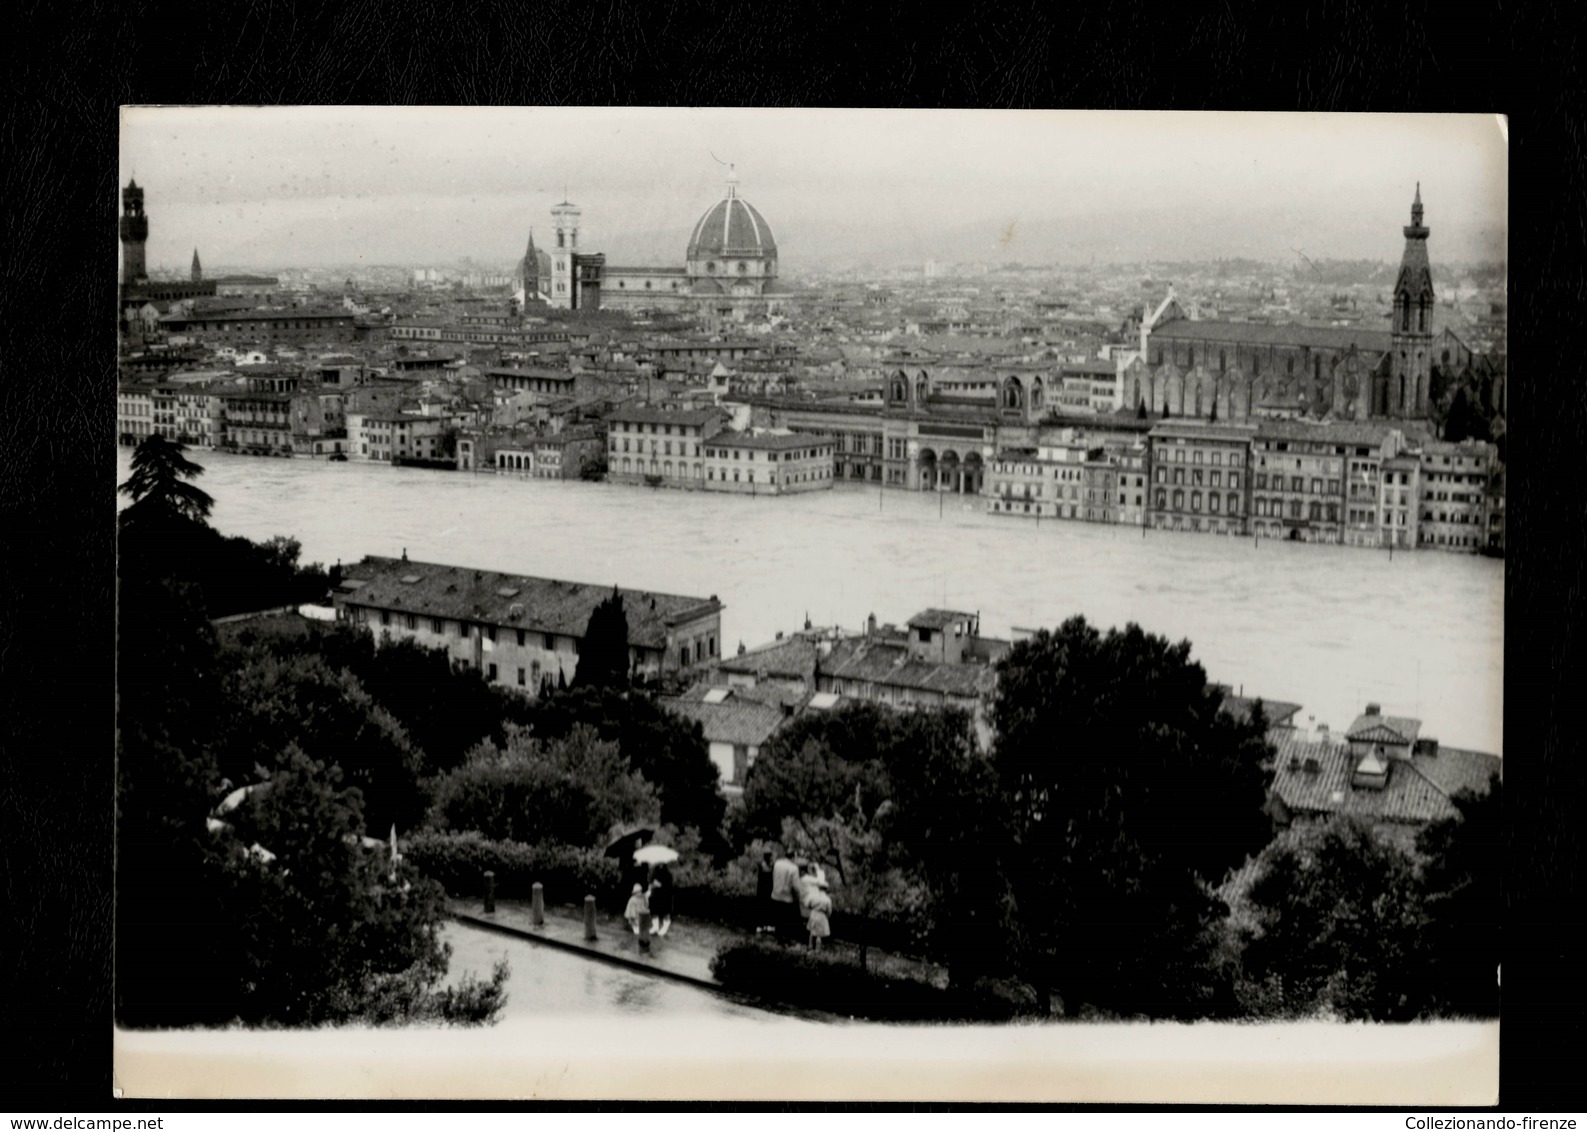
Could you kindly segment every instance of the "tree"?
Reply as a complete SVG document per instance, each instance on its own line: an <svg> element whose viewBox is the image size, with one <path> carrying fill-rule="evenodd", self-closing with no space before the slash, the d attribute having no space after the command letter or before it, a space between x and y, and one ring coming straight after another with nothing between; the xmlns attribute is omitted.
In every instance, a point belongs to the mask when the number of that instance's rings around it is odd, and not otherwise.
<svg viewBox="0 0 1587 1132"><path fill-rule="evenodd" d="M1504 832L1501 781L1494 775L1484 792L1460 791L1451 798L1458 814L1427 827L1418 838L1417 851L1426 859L1421 878L1422 901L1428 919L1424 956L1436 1009L1443 1014L1467 1017L1496 1017L1499 1009L1498 970L1502 948Z"/></svg>
<svg viewBox="0 0 1587 1132"><path fill-rule="evenodd" d="M591 726L601 740L615 741L628 762L655 787L661 803L660 821L682 828L694 827L700 833L705 849L714 857L721 857L727 848L720 831L726 803L719 789L719 772L711 760L700 723L676 717L640 691L621 693L610 688L585 687L543 696L528 706L529 722L542 740L564 737L580 724Z"/></svg>
<svg viewBox="0 0 1587 1132"><path fill-rule="evenodd" d="M1018 901L1029 979L1037 988L1058 987L1071 1007L1084 1003L1129 1014L1188 1016L1206 1011L1213 990L1203 981L1202 952L1225 909L1209 887L1268 839L1268 824L1262 812L1269 775L1262 765L1272 755L1258 719L1239 722L1220 710L1221 695L1209 689L1203 669L1190 660L1190 644L1148 635L1134 624L1102 634L1078 617L1017 644L1001 663L992 711L995 765L1013 833L1008 874Z"/></svg>
<svg viewBox="0 0 1587 1132"><path fill-rule="evenodd" d="M134 501L126 510L129 521L151 512L167 517L176 515L198 524L206 521L213 506L213 497L187 481L203 474L204 468L182 456L187 446L156 433L148 436L137 446L131 460L132 473L119 490Z"/></svg>
<svg viewBox="0 0 1587 1132"><path fill-rule="evenodd" d="M218 839L217 854L231 938L221 942L236 966L233 984L214 989L236 994L237 1016L250 1024L311 1025L377 1016L382 1021L447 1015L464 1004L442 991L442 1003L433 1002L434 989L446 972L450 949L440 939L444 894L439 885L362 843L363 826L359 792L340 788L341 773L292 745L282 755L267 788L251 794L234 816L235 830ZM501 1007L506 971L498 968L490 989L452 1020L486 1021Z"/></svg>
<svg viewBox="0 0 1587 1132"><path fill-rule="evenodd" d="M1266 1011L1285 1017L1337 1016L1349 1020L1405 1021L1419 1016L1427 1004L1427 947L1411 857L1378 836L1367 823L1349 816L1293 826L1260 853L1246 898L1255 918L1243 953L1244 997L1260 996Z"/></svg>
<svg viewBox="0 0 1587 1132"><path fill-rule="evenodd" d="M995 767L978 749L970 715L959 708L911 713L905 738L887 748L886 763L893 796L886 830L925 877L930 897L933 951L947 962L951 986L969 985L977 976L1005 974L1009 967L1012 935L1012 906L1003 860L1008 849L1007 813L999 794Z"/></svg>
<svg viewBox="0 0 1587 1132"><path fill-rule="evenodd" d="M424 754L414 747L402 725L372 698L349 669L334 670L316 655L279 659L264 654L248 658L225 678L225 697L230 712L216 749L221 771L237 786L257 780L259 769L272 772L282 752L295 745L312 757L339 768L348 785L361 793L361 807L374 829L387 829L392 822L407 830L422 821L427 802L420 780L425 776Z"/></svg>
<svg viewBox="0 0 1587 1132"><path fill-rule="evenodd" d="M614 586L612 594L596 606L592 612L579 651L579 656L573 682L575 688L585 687L622 689L628 687L630 671L627 617L619 590Z"/></svg>
<svg viewBox="0 0 1587 1132"><path fill-rule="evenodd" d="M591 848L603 845L616 827L656 823L660 809L654 788L634 769L613 742L599 740L592 728L577 726L565 737L542 742L524 728L511 727L505 747L483 742L463 764L437 781L432 819L437 826L461 832L475 831L493 840L562 844Z"/></svg>
<svg viewBox="0 0 1587 1132"><path fill-rule="evenodd" d="M899 740L901 725L898 713L883 705L850 700L831 712L802 714L790 722L762 748L748 774L743 795L744 809L741 831L745 837L777 838L785 818L850 818L871 813L890 796L884 752Z"/></svg>

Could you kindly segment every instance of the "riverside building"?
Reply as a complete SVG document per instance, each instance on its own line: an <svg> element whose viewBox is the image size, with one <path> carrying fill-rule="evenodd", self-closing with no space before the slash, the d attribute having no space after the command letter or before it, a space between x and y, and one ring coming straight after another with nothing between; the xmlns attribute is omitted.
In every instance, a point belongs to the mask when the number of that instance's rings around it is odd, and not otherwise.
<svg viewBox="0 0 1587 1132"><path fill-rule="evenodd" d="M379 640L408 640L446 652L451 659L479 670L490 683L536 695L546 681L573 680L585 631L595 607L612 595L613 587L476 569L468 567L371 556L346 569L334 600L338 619L367 628ZM634 677L644 679L703 666L718 656L722 605L715 597L692 597L618 588L628 625L630 670Z"/></svg>

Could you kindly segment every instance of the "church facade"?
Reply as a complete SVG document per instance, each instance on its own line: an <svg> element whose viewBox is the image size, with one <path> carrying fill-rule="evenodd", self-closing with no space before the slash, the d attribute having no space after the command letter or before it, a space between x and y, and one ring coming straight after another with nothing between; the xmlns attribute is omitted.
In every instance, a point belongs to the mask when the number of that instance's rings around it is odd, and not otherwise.
<svg viewBox="0 0 1587 1132"><path fill-rule="evenodd" d="M1469 352L1449 330L1435 337L1432 327L1435 298L1427 249L1428 234L1418 185L1395 288L1391 324L1385 329L1189 319L1172 292L1142 324L1140 354L1121 374L1123 408L1227 422L1262 419L1425 420L1430 416L1434 354Z"/></svg>

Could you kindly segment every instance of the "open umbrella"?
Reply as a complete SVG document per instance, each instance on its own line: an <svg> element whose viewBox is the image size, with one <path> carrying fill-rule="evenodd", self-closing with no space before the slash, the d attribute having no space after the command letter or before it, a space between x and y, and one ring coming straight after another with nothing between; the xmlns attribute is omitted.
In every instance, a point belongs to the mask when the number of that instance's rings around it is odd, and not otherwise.
<svg viewBox="0 0 1587 1132"><path fill-rule="evenodd" d="M649 841L654 836L655 830L648 828L639 828L624 834L609 844L604 851L604 855L621 860L629 858L639 846Z"/></svg>
<svg viewBox="0 0 1587 1132"><path fill-rule="evenodd" d="M637 864L662 864L674 862L678 859L679 855L676 850L666 846L658 845L648 845L634 852L633 859Z"/></svg>

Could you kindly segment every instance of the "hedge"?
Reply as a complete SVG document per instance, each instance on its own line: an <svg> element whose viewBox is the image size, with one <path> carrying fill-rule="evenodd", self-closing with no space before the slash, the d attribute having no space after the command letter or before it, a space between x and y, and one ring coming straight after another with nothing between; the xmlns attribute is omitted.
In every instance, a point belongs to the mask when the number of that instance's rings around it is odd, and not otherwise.
<svg viewBox="0 0 1587 1132"><path fill-rule="evenodd" d="M968 988L940 988L920 980L883 974L861 968L847 957L832 952L807 950L759 940L750 940L721 949L711 962L711 973L727 988L794 1006L880 1021L903 1022L997 1022L1036 1015L1035 994L1029 987L1016 983L980 980Z"/></svg>
<svg viewBox="0 0 1587 1132"><path fill-rule="evenodd" d="M580 904L588 893L608 901L618 888L621 878L619 863L596 850L556 844L530 845L516 842L490 840L475 832L461 833L419 831L402 843L403 854L422 872L440 882L452 897L483 897L485 870L494 870L496 895L505 898L530 898L534 882L541 882L547 902Z"/></svg>

